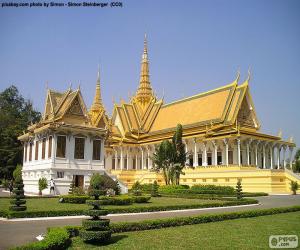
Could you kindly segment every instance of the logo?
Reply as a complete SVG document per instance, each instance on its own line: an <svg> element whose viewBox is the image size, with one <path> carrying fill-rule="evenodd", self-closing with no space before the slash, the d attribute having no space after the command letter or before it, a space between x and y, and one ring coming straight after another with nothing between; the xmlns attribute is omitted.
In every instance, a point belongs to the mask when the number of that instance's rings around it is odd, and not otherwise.
<svg viewBox="0 0 300 250"><path fill-rule="evenodd" d="M269 238L269 247L272 248L297 248L298 246L298 236L296 235L271 235Z"/></svg>

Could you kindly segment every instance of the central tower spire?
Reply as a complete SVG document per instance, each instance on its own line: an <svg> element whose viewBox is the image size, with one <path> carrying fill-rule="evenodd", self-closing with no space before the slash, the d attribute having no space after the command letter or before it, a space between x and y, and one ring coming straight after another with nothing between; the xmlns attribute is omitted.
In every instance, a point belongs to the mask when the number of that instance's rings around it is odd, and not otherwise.
<svg viewBox="0 0 300 250"><path fill-rule="evenodd" d="M140 81L138 89L136 93L136 97L137 101L141 103L143 106L148 103L153 97L153 93L150 81L149 72L148 50L147 45L147 37L145 33L144 42L144 48L142 57L141 68L140 77Z"/></svg>
<svg viewBox="0 0 300 250"><path fill-rule="evenodd" d="M98 111L102 109L103 108L101 95L100 84L100 68L98 65L98 72L97 76L96 89L94 98L93 103L91 107L91 111Z"/></svg>

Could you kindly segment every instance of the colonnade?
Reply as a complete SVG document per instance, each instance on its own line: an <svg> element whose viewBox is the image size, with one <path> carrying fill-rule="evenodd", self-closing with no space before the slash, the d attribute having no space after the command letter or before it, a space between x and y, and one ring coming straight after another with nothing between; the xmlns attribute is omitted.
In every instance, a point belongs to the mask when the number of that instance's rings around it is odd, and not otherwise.
<svg viewBox="0 0 300 250"><path fill-rule="evenodd" d="M276 169L285 168L289 165L290 169L292 164L291 157L292 157L293 147L281 142L262 140L240 137L234 138L226 138L211 140L207 140L203 141L198 138L192 138L184 139L185 149L187 155L186 166L191 166L196 167L201 166L205 167L212 166L227 166L231 165L242 166L251 166L264 169ZM129 170L133 169L137 170L152 169L153 165L152 158L156 144L149 144L151 145L135 146L130 146L128 145L113 147L113 153L111 157L111 169ZM290 154L286 154L288 150Z"/></svg>

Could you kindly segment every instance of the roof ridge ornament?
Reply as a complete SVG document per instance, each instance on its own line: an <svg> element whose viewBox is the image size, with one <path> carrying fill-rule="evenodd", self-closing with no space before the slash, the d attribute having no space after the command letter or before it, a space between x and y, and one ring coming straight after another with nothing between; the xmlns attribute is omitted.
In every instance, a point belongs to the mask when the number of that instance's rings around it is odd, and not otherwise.
<svg viewBox="0 0 300 250"><path fill-rule="evenodd" d="M251 67L249 67L248 70L248 76L246 80L246 82L249 82L251 78Z"/></svg>

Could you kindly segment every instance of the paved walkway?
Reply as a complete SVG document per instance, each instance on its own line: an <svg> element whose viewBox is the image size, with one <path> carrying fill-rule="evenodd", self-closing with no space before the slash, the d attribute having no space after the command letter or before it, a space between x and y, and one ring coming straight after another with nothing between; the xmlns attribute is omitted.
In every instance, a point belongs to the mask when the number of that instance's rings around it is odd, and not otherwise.
<svg viewBox="0 0 300 250"><path fill-rule="evenodd" d="M107 216L112 222L127 221L137 221L160 218L179 217L211 213L218 213L240 211L254 209L262 209L287 206L300 205L300 195L293 196L291 195L280 195L272 196L262 197L256 198L260 201L260 205L253 206L220 208L204 209L198 209L178 211L158 212L136 214L116 215ZM9 221L0 221L0 249L3 250L7 249L13 246L17 246L32 241L36 240L35 237L40 234L46 232L47 227L55 227L69 225L81 225L82 218L66 218L62 219L40 220L31 220L27 221L21 220Z"/></svg>

